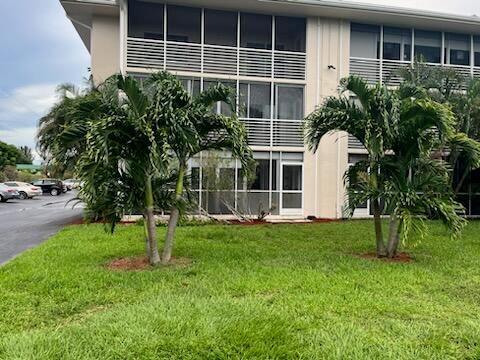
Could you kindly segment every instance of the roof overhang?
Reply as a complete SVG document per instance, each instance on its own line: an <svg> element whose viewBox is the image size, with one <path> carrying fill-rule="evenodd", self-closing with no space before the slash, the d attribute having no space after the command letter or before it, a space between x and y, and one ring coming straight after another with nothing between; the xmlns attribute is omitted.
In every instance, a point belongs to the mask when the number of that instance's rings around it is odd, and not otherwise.
<svg viewBox="0 0 480 360"><path fill-rule="evenodd" d="M171 0L167 2L195 6L201 6L225 9L271 13L281 15L325 17L375 24L383 24L410 28L414 27L429 30L437 30L480 34L480 17L474 16L465 16L397 7L367 4L358 2L331 0L239 0L235 1L215 0Z"/></svg>
<svg viewBox="0 0 480 360"><path fill-rule="evenodd" d="M280 15L335 18L358 22L431 30L439 30L453 32L459 32L471 34L480 34L480 18L476 16L466 16L404 8L334 0L232 0L228 1L222 0L169 0L168 3L191 6L265 13ZM59 0L88 50L90 51L90 33L93 15L114 16L119 16L119 0ZM162 3L166 0L150 0Z"/></svg>
<svg viewBox="0 0 480 360"><path fill-rule="evenodd" d="M119 6L116 0L60 0L60 2L66 12L67 16L71 21L87 49L90 51L90 41L93 16L119 16Z"/></svg>

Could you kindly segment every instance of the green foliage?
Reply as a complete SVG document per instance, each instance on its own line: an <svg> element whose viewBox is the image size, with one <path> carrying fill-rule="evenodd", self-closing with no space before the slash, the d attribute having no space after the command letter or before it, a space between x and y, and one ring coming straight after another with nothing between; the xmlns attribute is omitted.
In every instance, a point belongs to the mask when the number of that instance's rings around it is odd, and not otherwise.
<svg viewBox="0 0 480 360"><path fill-rule="evenodd" d="M357 137L368 151L368 161L358 163L346 172L345 177L350 215L360 205L368 201L384 201L387 212L391 214L391 219L400 223L399 230L405 243L414 230L424 236L424 219L433 216L442 220L452 232L452 236L457 237L464 224L460 216L463 208L453 198L449 165L442 157L445 149L470 149L471 163L477 163L480 158L480 145L456 129L455 115L448 106L435 101L427 95L426 89L418 88L417 84L428 79L413 77L414 73L410 81L405 83L397 90L390 90L381 85L369 87L365 81L353 76L342 80L340 97L329 97L322 106L306 118L306 138L311 150L316 150L322 137L332 131L345 131Z"/></svg>
<svg viewBox="0 0 480 360"><path fill-rule="evenodd" d="M433 67L418 61L413 66L399 71L399 75L404 78L405 82L402 86L403 90L414 89L415 93L412 97L419 98L428 98L451 108L455 116L455 128L459 135L452 136L450 143L446 145L451 149L449 159L450 166L455 170L451 177L457 179L454 185L454 192L458 194L469 174L480 166L479 146L480 136L480 78L467 79L455 69L450 67ZM402 98L410 96L406 91Z"/></svg>
<svg viewBox="0 0 480 360"><path fill-rule="evenodd" d="M0 141L0 171L4 170L5 166L13 166L17 164L22 164L29 163L22 152L21 152L19 148L15 147L14 145L10 145Z"/></svg>
<svg viewBox="0 0 480 360"><path fill-rule="evenodd" d="M22 164L32 164L33 160L34 160L33 153L31 148L27 146L20 146L18 149L21 155L21 156L18 160L17 158L17 163Z"/></svg>
<svg viewBox="0 0 480 360"><path fill-rule="evenodd" d="M40 151L49 157L51 165L66 169L74 166L79 178L85 183L79 195L87 206L86 210L87 220L103 220L110 223L112 232L117 222L126 214L135 211L142 211L152 225L153 209L184 212L191 200L191 194L183 184L188 160L202 151L217 150L228 150L248 169L252 161L251 151L248 146L245 128L235 115L225 116L215 114L210 110L214 104L220 101L229 106L234 114L235 96L229 88L219 84L194 97L189 94L177 78L167 72L159 72L141 82L130 76L114 75L99 86L85 93L72 96L62 95L60 101L40 123L38 143Z"/></svg>
<svg viewBox="0 0 480 360"><path fill-rule="evenodd" d="M440 224L427 222L428 235L420 245L409 249L415 261L405 264L359 258L371 248L372 226L371 221L348 221L339 223L307 225L227 226L180 227L178 231L176 257L193 259L193 263L143 271L110 271L105 267L111 260L143 254L142 228L137 226L121 226L113 237L105 234L101 225L69 227L39 247L25 253L0 269L0 358L5 359L260 359L476 359L480 353L480 317L478 265L480 223L474 221L466 228L461 243L445 237ZM165 235L165 228L158 228L159 236Z"/></svg>

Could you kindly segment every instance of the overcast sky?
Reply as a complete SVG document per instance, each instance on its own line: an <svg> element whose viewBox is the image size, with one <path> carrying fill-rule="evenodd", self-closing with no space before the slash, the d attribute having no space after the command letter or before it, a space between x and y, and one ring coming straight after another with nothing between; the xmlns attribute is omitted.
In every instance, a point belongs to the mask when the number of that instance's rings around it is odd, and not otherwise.
<svg viewBox="0 0 480 360"><path fill-rule="evenodd" d="M73 27L65 16L58 0L0 0L0 136L0 140L18 145L27 145L33 147L37 123L39 118L46 113L55 100L54 90L59 83L72 82L81 85L83 78L88 76L89 56ZM395 0L361 0L367 2L392 6L400 6L468 15L476 14L480 16L480 0Z"/></svg>

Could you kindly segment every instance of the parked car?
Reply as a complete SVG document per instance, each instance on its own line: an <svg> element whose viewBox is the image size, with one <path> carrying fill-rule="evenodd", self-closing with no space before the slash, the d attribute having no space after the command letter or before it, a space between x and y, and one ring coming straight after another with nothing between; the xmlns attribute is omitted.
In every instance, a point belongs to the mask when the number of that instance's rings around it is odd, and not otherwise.
<svg viewBox="0 0 480 360"><path fill-rule="evenodd" d="M9 200L13 199L17 199L19 198L19 194L16 189L8 186L3 183L0 183L0 202L6 202Z"/></svg>
<svg viewBox="0 0 480 360"><path fill-rule="evenodd" d="M41 188L43 193L52 195L53 196L57 196L67 191L67 189L63 183L63 182L57 179L42 179L33 182L32 185L36 186Z"/></svg>
<svg viewBox="0 0 480 360"><path fill-rule="evenodd" d="M27 183L15 181L8 181L10 182L5 182L4 184L15 189L16 189L19 194L19 198L23 200L33 198L37 196L41 196L43 192L41 188Z"/></svg>
<svg viewBox="0 0 480 360"><path fill-rule="evenodd" d="M77 179L68 179L63 181L64 185L66 186L68 190L77 189L81 187L81 181Z"/></svg>

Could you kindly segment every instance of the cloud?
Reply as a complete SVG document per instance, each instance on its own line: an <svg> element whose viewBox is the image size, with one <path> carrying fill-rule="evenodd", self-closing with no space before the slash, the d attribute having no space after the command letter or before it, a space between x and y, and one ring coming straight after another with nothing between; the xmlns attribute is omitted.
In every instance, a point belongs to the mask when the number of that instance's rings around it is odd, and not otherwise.
<svg viewBox="0 0 480 360"><path fill-rule="evenodd" d="M35 140L37 131L37 127L30 127L28 128L14 128L6 130L0 130L0 141L1 141L18 146L28 146L32 148L35 159L39 161L40 157L35 150Z"/></svg>
<svg viewBox="0 0 480 360"><path fill-rule="evenodd" d="M415 9L420 9L424 10L445 12L466 15L480 14L480 8L477 0L448 1L428 0L424 0L421 2L417 0L353 0L358 2L380 4L378 5L394 6L398 6Z"/></svg>
<svg viewBox="0 0 480 360"><path fill-rule="evenodd" d="M57 99L55 93L56 85L52 84L34 84L20 87L19 87L8 93L0 94L0 129L4 129L26 127L31 127L35 125L40 117L48 112Z"/></svg>

